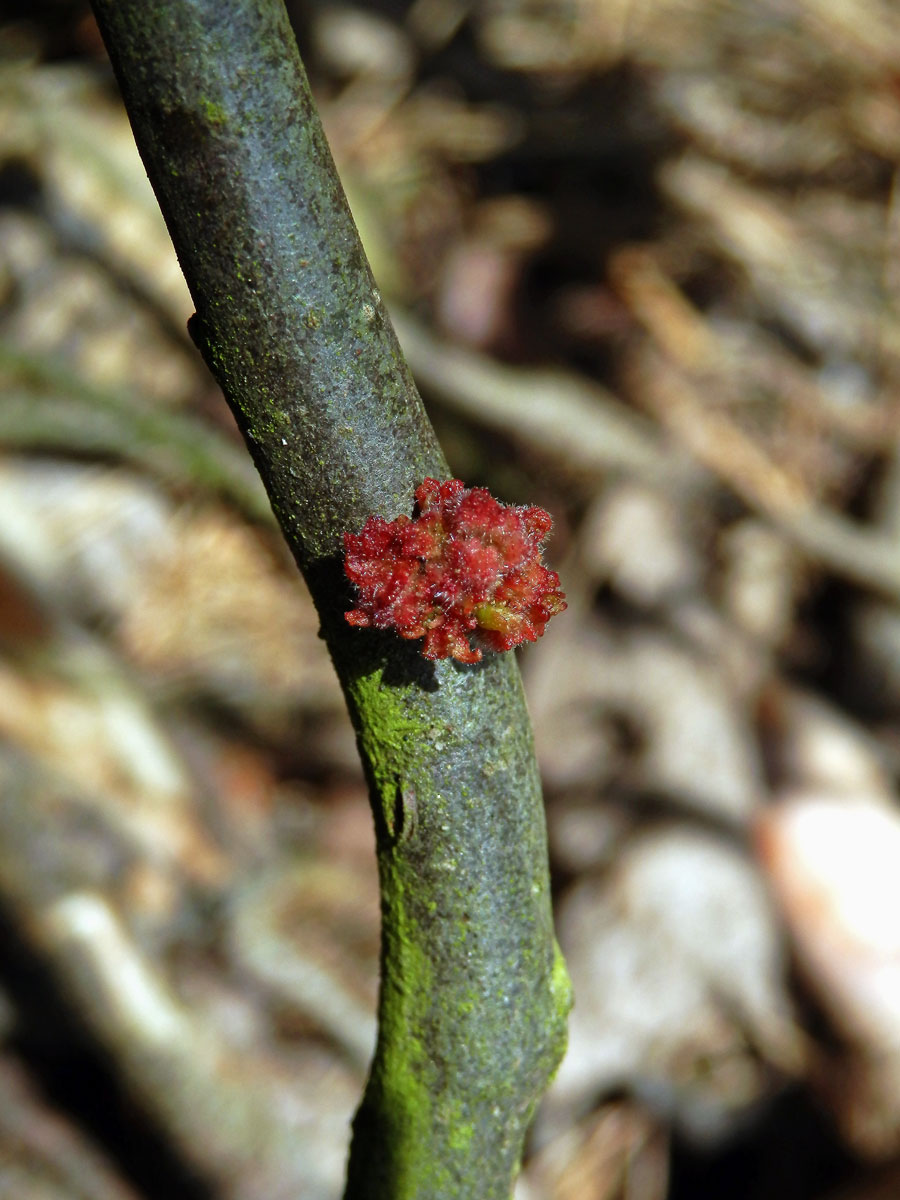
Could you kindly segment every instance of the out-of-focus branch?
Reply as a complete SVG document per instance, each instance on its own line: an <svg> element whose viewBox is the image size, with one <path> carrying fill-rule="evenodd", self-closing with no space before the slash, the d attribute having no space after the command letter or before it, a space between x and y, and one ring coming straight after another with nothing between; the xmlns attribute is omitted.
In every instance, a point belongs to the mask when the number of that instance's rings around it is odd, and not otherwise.
<svg viewBox="0 0 900 1200"><path fill-rule="evenodd" d="M60 363L18 351L0 341L0 373L12 382L4 390L4 401L0 411L0 444L44 450L62 448L87 454L112 455L127 459L176 484L204 487L220 493L251 520L270 524L272 516L268 500L239 448L209 426L180 413L145 407L139 399L89 385Z"/></svg>
<svg viewBox="0 0 900 1200"><path fill-rule="evenodd" d="M900 549L894 540L815 502L802 485L768 456L725 414L708 408L689 379L671 363L648 355L641 372L640 387L636 390L645 405L690 453L753 509L768 518L796 546L809 557L841 577L895 599L900 599Z"/></svg>
<svg viewBox="0 0 900 1200"><path fill-rule="evenodd" d="M570 371L511 367L486 356L439 339L406 313L392 309L392 318L406 356L419 384L456 412L500 432L531 450L561 463L569 472L593 478L602 473L621 472L671 486L696 484L700 475L687 456L672 455L649 422L622 404L600 385Z"/></svg>
<svg viewBox="0 0 900 1200"><path fill-rule="evenodd" d="M142 951L113 900L91 881L86 846L92 846L96 867L114 849L109 835L90 814L90 804L73 802L72 786L18 754L0 754L0 781L5 799L0 809L0 892L9 911L61 982L66 996L92 1033L109 1050L134 1095L171 1138L191 1167L214 1181L231 1200L245 1200L261 1194L285 1200L301 1194L326 1195L332 1180L319 1170L314 1131L290 1120L274 1072L263 1070L254 1057L226 1045L218 1032L177 999L166 979ZM122 843L115 848L127 862L128 851Z"/></svg>

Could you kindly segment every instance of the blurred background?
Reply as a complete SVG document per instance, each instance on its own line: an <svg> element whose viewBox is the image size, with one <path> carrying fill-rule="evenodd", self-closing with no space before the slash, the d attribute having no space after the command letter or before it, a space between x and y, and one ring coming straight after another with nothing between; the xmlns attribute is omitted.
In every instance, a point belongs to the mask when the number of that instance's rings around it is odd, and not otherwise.
<svg viewBox="0 0 900 1200"><path fill-rule="evenodd" d="M454 474L509 501L542 504L556 519L550 552L570 608L521 658L544 776L558 927L577 993L569 1053L534 1127L516 1200L871 1200L900 1195L900 206L900 21L890 0L385 0L358 6L294 3L291 14L355 216ZM88 5L78 0L20 0L0 17L0 1198L25 1200L335 1200L374 1033L379 908L370 817L349 725L312 610L224 404L185 333L192 307L132 140Z"/></svg>

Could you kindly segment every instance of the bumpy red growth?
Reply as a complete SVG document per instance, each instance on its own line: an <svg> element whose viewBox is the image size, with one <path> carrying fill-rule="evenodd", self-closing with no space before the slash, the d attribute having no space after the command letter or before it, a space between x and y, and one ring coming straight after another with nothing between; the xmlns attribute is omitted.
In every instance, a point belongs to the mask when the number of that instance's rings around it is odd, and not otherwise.
<svg viewBox="0 0 900 1200"><path fill-rule="evenodd" d="M358 590L358 607L344 615L351 625L393 629L404 639L424 638L423 655L432 660L452 657L463 663L479 662L483 647L500 652L541 636L549 618L567 607L557 574L541 563L541 547L552 526L550 515L539 507L512 507L496 501L485 488L467 488L458 480L441 482L428 478L415 492L416 512L412 519L404 514L389 522L373 515L358 534L345 534L345 573Z"/></svg>

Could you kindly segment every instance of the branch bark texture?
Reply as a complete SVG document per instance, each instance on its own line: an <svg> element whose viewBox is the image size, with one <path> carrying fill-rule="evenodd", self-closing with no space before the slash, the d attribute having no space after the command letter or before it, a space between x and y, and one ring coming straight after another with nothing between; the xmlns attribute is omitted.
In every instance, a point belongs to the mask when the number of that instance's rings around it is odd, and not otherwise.
<svg viewBox="0 0 900 1200"><path fill-rule="evenodd" d="M372 795L383 902L382 968L378 1044L366 1092L355 1121L346 1196L355 1200L455 1197L508 1200L530 1116L563 1051L570 988L553 940L543 811L529 725L515 660L507 653L473 667L422 660L416 648L389 635L350 629L342 619L351 602L341 571L341 537L374 513L390 518L411 510L413 490L424 477L449 474L375 287L344 198L281 0L93 0L142 155L197 307L191 330L240 424L285 536L308 581L350 710Z"/></svg>

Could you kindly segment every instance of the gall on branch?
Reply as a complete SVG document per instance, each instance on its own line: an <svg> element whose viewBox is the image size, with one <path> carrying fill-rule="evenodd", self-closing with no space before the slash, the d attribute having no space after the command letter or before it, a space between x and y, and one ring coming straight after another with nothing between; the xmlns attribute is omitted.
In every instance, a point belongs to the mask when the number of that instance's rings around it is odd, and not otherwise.
<svg viewBox="0 0 900 1200"><path fill-rule="evenodd" d="M442 482L428 478L416 489L414 517L401 515L391 522L372 515L358 534L345 534L345 574L358 590L357 607L344 615L352 626L392 629L403 639L424 639L422 654L429 660L452 658L463 663L479 662L484 649L503 652L542 635L549 619L567 607L557 574L541 563L541 549L553 522L542 508L503 505L484 488L467 488L459 479Z"/></svg>

